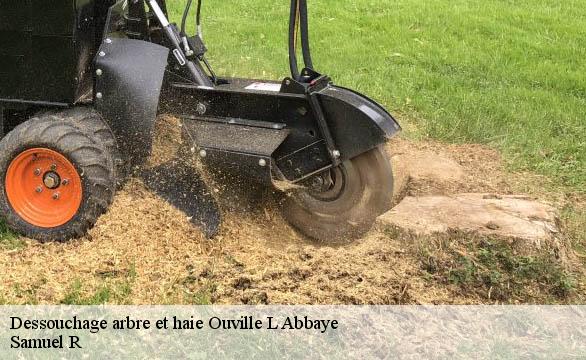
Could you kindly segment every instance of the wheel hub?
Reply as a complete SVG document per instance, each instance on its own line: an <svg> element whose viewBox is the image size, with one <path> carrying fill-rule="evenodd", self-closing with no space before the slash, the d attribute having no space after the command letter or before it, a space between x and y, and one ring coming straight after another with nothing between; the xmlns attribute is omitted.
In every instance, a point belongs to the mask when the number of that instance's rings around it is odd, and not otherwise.
<svg viewBox="0 0 586 360"><path fill-rule="evenodd" d="M55 189L59 187L61 183L61 180L59 174L55 172L51 171L45 174L43 181L44 185L49 189Z"/></svg>
<svg viewBox="0 0 586 360"><path fill-rule="evenodd" d="M326 201L332 201L337 199L341 194L345 187L345 171L342 164L339 166L317 175L311 178L308 191L311 196L319 200Z"/></svg>
<svg viewBox="0 0 586 360"><path fill-rule="evenodd" d="M5 180L5 186L8 202L17 214L28 223L43 228L53 228L66 224L77 214L82 201L82 184L81 179L74 165L63 155L53 150L45 148L34 148L22 152L13 159L8 168Z"/></svg>

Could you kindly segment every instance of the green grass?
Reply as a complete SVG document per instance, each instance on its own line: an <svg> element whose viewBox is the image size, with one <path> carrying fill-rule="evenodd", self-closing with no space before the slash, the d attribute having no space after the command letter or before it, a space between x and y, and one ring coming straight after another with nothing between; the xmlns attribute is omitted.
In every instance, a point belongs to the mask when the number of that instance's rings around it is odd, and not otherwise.
<svg viewBox="0 0 586 360"><path fill-rule="evenodd" d="M133 262L127 271L122 274L114 272L101 274L102 280L101 284L97 288L91 289L86 289L83 282L79 279L74 280L68 291L60 301L61 304L70 305L100 305L109 303L122 304L128 304L130 296L132 293L132 288L137 276L135 264Z"/></svg>
<svg viewBox="0 0 586 360"><path fill-rule="evenodd" d="M318 70L331 75L338 84L351 87L375 98L400 117L411 131L407 136L435 138L450 142L476 142L488 144L502 150L512 168L534 171L551 177L558 185L571 191L586 192L586 61L586 8L582 0L484 0L364 0L352 1L323 0L310 2L311 32L315 63ZM223 75L265 78L280 78L288 74L287 47L288 2L257 1L253 0L204 1L204 38L210 50L209 57L218 72ZM173 0L169 2L171 17L178 21L185 1Z"/></svg>
<svg viewBox="0 0 586 360"><path fill-rule="evenodd" d="M87 295L83 295L83 283L79 280L75 280L71 286L70 290L66 293L64 297L61 301L61 304L70 305L101 305L106 303L111 300L112 294L110 287L104 285L97 290L93 294Z"/></svg>
<svg viewBox="0 0 586 360"><path fill-rule="evenodd" d="M456 286L451 290L469 296L474 294L485 302L498 301L504 303L526 302L533 303L563 303L582 300L575 280L579 274L569 272L558 259L555 249L543 250L529 254L522 254L512 248L511 243L506 240L496 238L471 236L466 234L454 233L447 237L440 238L438 244L429 239L420 239L417 243L416 251L421 263L424 278L429 281L437 282L442 285L448 284Z"/></svg>

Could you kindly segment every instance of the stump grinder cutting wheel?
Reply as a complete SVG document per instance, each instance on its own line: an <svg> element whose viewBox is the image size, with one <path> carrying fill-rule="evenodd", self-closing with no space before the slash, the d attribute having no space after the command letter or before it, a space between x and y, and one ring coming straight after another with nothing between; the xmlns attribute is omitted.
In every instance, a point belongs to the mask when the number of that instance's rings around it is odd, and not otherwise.
<svg viewBox="0 0 586 360"><path fill-rule="evenodd" d="M11 228L26 236L44 241L61 241L84 235L111 204L115 191L131 173L141 177L147 185L189 216L212 237L221 223L217 207L194 169L186 165L188 156L197 156L206 167L234 173L268 186L289 183L291 189L283 194L283 216L302 233L320 241L342 243L360 237L372 226L376 217L390 208L393 182L391 167L381 145L400 131L400 126L382 106L357 92L335 85L330 78L315 69L310 52L307 0L292 0L289 29L289 65L292 75L280 81L219 77L205 57L207 49L202 40L201 0L196 1L196 34L189 35L186 26L194 0L187 0L180 27L169 22L165 0L58 1L47 5L43 0L33 0L18 4L0 0L0 46L0 187L0 214ZM160 114L169 114L181 120L184 140L191 151L179 151L180 157L151 170L142 166L151 152L156 118ZM298 47L305 67L298 67Z"/></svg>

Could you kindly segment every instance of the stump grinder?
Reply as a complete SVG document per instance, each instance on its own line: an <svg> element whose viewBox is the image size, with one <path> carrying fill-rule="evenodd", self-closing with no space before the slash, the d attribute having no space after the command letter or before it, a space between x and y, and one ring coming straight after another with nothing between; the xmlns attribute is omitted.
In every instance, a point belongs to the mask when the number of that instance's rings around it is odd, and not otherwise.
<svg viewBox="0 0 586 360"><path fill-rule="evenodd" d="M329 77L318 72L313 64L310 51L307 0L291 0L288 41L291 76L279 81L220 77L216 75L207 59L201 28L201 1L187 0L181 25L170 23L165 0L0 0L0 206L0 215L11 229L25 236L43 241L62 241L84 235L111 204L115 192L128 176L137 176L175 206L184 211L211 236L218 229L219 218L196 173L181 167L186 157L193 157L210 169L228 170L267 186L289 184L283 192L282 210L284 218L306 236L323 241L339 242L360 237L372 226L377 216L390 209L393 181L391 168L382 146L400 130L400 126L382 106L355 91L335 85ZM156 117L161 114L169 114L181 120L181 128L188 151L181 151L179 158L150 170L143 166L152 149ZM187 23L192 16L198 28L189 33Z"/></svg>

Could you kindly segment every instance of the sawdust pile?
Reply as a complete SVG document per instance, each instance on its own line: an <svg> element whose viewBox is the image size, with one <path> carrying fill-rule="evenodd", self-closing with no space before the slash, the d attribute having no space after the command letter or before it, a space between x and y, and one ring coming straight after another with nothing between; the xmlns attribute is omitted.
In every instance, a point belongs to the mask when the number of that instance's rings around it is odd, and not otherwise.
<svg viewBox="0 0 586 360"><path fill-rule="evenodd" d="M223 224L220 234L211 240L205 239L197 228L191 225L186 216L149 191L140 180L132 179L118 193L111 209L84 238L64 244L41 244L28 240L24 249L0 250L0 300L9 303L59 303L71 298L72 293L82 299L89 299L102 289L108 289L110 295L103 300L112 303L147 304L214 303L257 304L386 304L411 303L476 303L482 301L476 296L452 291L450 287L429 281L423 276L419 260L406 250L410 245L408 241L382 228L375 228L362 240L344 247L330 247L305 239L285 223L278 211L280 194L248 184L244 186L220 184L209 179L210 185L222 200ZM464 186L466 191L510 191L517 186L505 178L498 154L481 146L457 145L447 146L434 143L416 144L403 140L398 140L387 146L391 154L405 153L425 147L434 149L452 158L464 168L467 177L461 181L433 184L422 182L409 182L403 193L412 195L433 192L447 192ZM172 118L162 118L157 124L155 150L148 165L158 165L176 155L181 133L178 122Z"/></svg>

